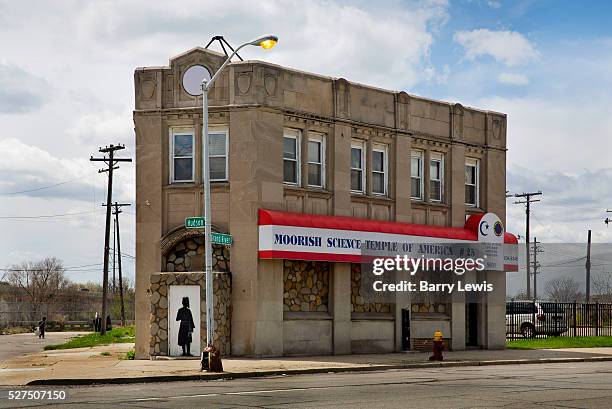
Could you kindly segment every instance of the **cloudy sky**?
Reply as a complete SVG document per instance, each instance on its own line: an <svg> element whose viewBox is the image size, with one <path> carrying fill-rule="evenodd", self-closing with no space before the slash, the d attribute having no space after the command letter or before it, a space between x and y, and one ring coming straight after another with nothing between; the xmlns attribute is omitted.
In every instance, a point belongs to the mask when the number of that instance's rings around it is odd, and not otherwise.
<svg viewBox="0 0 612 409"><path fill-rule="evenodd" d="M61 257L74 280L98 280L102 251L105 178L88 159L103 144L126 143L125 157L133 156L133 71L137 66L167 65L168 58L198 45L205 45L212 35L222 34L234 45L267 31L279 35L279 46L265 53L253 48L242 53L245 58L262 59L300 69L435 98L508 113L508 188L512 193L542 189L542 202L534 205L532 230L541 242L584 242L587 229L593 229L594 242L612 242L612 227L608 231L603 223L606 208L612 208L612 30L609 23L612 7L608 2L510 1L483 0L377 1L315 1L281 0L256 3L236 0L216 1L19 1L0 0L0 155L0 268L28 259L50 256ZM128 255L125 264L128 276L133 277L134 210L128 208L122 216L122 250ZM117 173L115 200L134 201L134 165L124 163ZM524 232L524 208L508 201L508 231Z"/></svg>

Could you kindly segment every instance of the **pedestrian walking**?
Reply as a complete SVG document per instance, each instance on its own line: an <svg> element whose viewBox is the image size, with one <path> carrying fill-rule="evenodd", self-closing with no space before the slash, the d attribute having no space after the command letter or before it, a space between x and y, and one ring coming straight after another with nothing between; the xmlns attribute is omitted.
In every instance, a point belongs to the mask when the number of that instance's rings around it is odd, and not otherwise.
<svg viewBox="0 0 612 409"><path fill-rule="evenodd" d="M41 321L40 320L38 324L39 334L39 339L44 339L45 337L46 319L46 317L43 317Z"/></svg>

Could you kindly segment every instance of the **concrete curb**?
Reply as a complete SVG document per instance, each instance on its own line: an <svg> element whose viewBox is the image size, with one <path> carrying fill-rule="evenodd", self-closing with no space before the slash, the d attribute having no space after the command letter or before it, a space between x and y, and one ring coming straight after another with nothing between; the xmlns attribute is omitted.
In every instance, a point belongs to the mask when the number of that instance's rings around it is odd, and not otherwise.
<svg viewBox="0 0 612 409"><path fill-rule="evenodd" d="M612 356L598 356L600 357L570 358L553 358L531 359L464 361L453 361L429 362L406 364L342 367L317 368L286 370L277 370L242 372L207 373L183 375L167 375L124 378L126 377L94 379L43 379L31 381L25 385L31 386L52 385L70 386L117 384L127 384L157 382L168 382L201 380L205 381L239 379L269 376L329 373L363 372L374 371L455 367L529 364L569 363L590 362L603 362L612 361Z"/></svg>

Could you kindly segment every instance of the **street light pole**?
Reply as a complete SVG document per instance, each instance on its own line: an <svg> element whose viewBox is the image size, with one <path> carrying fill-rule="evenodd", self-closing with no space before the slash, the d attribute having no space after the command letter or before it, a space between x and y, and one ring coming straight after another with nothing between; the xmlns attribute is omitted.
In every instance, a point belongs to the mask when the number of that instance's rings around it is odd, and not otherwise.
<svg viewBox="0 0 612 409"><path fill-rule="evenodd" d="M204 196L203 207L203 212L205 232L204 236L205 258L206 294L206 314L207 336L207 348L213 347L214 337L214 315L212 265L211 216L210 172L209 163L209 147L208 124L208 92L212 87L215 81L223 70L229 63L234 55L236 55L239 50L248 45L253 45L260 46L265 49L271 48L277 43L278 37L271 35L265 35L253 40L245 43L237 47L208 81L204 78L201 85L202 93L202 133L203 137L202 144L202 171ZM202 354L202 370L205 367L204 362L205 354Z"/></svg>

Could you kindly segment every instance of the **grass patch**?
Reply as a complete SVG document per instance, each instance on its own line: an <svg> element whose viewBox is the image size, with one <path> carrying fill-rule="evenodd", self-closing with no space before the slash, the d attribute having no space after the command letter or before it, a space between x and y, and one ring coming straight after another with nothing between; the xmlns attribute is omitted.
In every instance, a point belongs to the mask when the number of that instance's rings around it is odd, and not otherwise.
<svg viewBox="0 0 612 409"><path fill-rule="evenodd" d="M50 350L67 349L89 347L100 345L107 345L115 343L131 343L135 341L135 335L134 326L129 326L127 327L119 327L107 332L103 337L98 333L93 333L73 338L62 344L47 345L43 348L46 350Z"/></svg>
<svg viewBox="0 0 612 409"><path fill-rule="evenodd" d="M593 336L589 337L551 337L539 339L523 339L507 341L507 349L519 349L523 350L532 349L548 349L571 348L611 347L612 347L612 336Z"/></svg>
<svg viewBox="0 0 612 409"><path fill-rule="evenodd" d="M129 360L134 360L135 358L135 351L133 350L131 350L126 353L126 359Z"/></svg>

